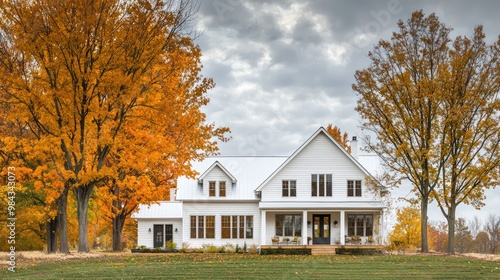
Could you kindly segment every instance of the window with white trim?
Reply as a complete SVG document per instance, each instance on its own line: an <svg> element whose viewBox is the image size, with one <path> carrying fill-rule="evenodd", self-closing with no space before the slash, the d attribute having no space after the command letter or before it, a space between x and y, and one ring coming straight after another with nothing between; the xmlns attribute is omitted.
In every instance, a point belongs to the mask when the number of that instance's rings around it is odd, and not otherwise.
<svg viewBox="0 0 500 280"><path fill-rule="evenodd" d="M209 196L211 197L215 197L216 195L216 182L214 181L210 181L209 184Z"/></svg>
<svg viewBox="0 0 500 280"><path fill-rule="evenodd" d="M361 180L348 180L347 183L347 196L350 197L361 197L362 195L362 187Z"/></svg>
<svg viewBox="0 0 500 280"><path fill-rule="evenodd" d="M253 216L221 216L221 239L236 239L253 238Z"/></svg>
<svg viewBox="0 0 500 280"><path fill-rule="evenodd" d="M294 180L283 180L282 183L282 196L285 197L296 197L296 181Z"/></svg>
<svg viewBox="0 0 500 280"><path fill-rule="evenodd" d="M276 227L275 236L301 236L302 224L302 214L276 214Z"/></svg>
<svg viewBox="0 0 500 280"><path fill-rule="evenodd" d="M193 238L197 239L210 238L215 238L215 216L190 216L190 237Z"/></svg>
<svg viewBox="0 0 500 280"><path fill-rule="evenodd" d="M219 197L225 197L226 195L226 182L224 181L220 181L218 182L219 184Z"/></svg>
<svg viewBox="0 0 500 280"><path fill-rule="evenodd" d="M316 197L332 196L332 174L312 174L311 177L311 196Z"/></svg>
<svg viewBox="0 0 500 280"><path fill-rule="evenodd" d="M352 235L363 236L369 236L373 235L373 215L371 214L349 214L348 216L347 214L348 232L348 236L354 236Z"/></svg>
<svg viewBox="0 0 500 280"><path fill-rule="evenodd" d="M226 185L226 181L209 181L209 197L226 197L227 191Z"/></svg>

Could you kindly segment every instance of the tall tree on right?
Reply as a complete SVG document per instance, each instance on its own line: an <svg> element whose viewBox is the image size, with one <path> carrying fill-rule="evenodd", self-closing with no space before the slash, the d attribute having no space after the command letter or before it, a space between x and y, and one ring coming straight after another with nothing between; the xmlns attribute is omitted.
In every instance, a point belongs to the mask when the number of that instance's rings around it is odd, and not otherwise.
<svg viewBox="0 0 500 280"><path fill-rule="evenodd" d="M413 190L420 199L422 223L421 230L422 238L421 251L428 252L427 229L427 207L430 199L436 198L447 220L449 236L448 251L454 252L454 228L456 207L462 203L481 207L485 188L492 187L498 176L500 129L498 122L499 104L497 96L500 84L498 56L500 49L500 41L490 46L486 45L481 26L476 27L473 38L458 37L454 40L450 39L451 28L440 22L435 13L425 17L422 11L415 11L407 22L398 21L399 32L394 32L391 41L381 40L369 54L371 61L370 67L356 72L353 88L360 96L356 109L362 117L362 128L375 134L377 139L366 138L367 147L379 155L395 182L407 177L413 185Z"/></svg>

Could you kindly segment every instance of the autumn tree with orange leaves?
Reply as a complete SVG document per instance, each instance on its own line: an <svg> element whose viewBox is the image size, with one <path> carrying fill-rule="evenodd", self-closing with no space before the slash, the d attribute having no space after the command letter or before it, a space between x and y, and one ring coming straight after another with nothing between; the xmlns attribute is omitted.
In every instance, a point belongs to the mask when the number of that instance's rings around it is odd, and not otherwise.
<svg viewBox="0 0 500 280"><path fill-rule="evenodd" d="M340 128L336 127L338 126L333 126L332 124L328 124L327 128L326 129L329 134L343 147L350 153L351 153L351 148L347 132L344 132L342 135Z"/></svg>
<svg viewBox="0 0 500 280"><path fill-rule="evenodd" d="M108 188L111 200L116 201L114 213L118 215L121 205L127 204L119 194L126 189L133 190L130 195L141 195L142 189L156 188L168 189L168 180L180 175L191 175L189 161L202 158L218 149L214 139L225 141L228 129L205 123L205 116L199 109L208 103L205 93L213 87L213 81L201 77L200 49L192 41L189 26L196 7L191 1L90 1L78 0L73 1L51 0L45 1L1 0L0 5L0 90L0 101L11 109L4 117L10 120L20 120L22 127L32 136L28 140L36 156L43 158L34 174L51 180L38 179L41 184L49 184L52 191L47 193L57 205L59 230L62 237L65 230L65 214L68 196L71 192L76 198L78 221L78 252L88 252L88 206L97 188ZM61 240L61 252L67 252L67 241ZM160 196L149 196L144 199L158 199Z"/></svg>
<svg viewBox="0 0 500 280"><path fill-rule="evenodd" d="M420 197L422 252L428 252L427 229L427 209L430 199L435 198L448 222L448 252L454 253L454 226L457 206L462 203L481 208L485 189L494 187L498 183L500 158L500 126L498 119L500 104L498 97L500 86L500 40L488 46L481 26L476 27L472 38L458 37L454 40L450 39L451 28L440 22L435 13L425 17L422 11L416 11L407 22L398 21L399 32L394 32L391 41L381 40L369 54L371 65L367 68L356 72L353 88L360 96L356 109L362 117L362 128L376 134L376 139L365 139L369 149L378 154L395 182L407 177L414 187L413 191Z"/></svg>

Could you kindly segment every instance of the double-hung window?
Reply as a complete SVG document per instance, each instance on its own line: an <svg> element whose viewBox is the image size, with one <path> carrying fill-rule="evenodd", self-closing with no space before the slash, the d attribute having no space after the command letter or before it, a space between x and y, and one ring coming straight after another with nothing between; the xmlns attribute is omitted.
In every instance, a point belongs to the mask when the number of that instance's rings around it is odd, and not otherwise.
<svg viewBox="0 0 500 280"><path fill-rule="evenodd" d="M361 197L362 195L361 180L348 180L347 183L347 196L350 197Z"/></svg>
<svg viewBox="0 0 500 280"><path fill-rule="evenodd" d="M282 183L282 196L285 197L296 197L296 181L294 180L283 180Z"/></svg>
<svg viewBox="0 0 500 280"><path fill-rule="evenodd" d="M215 197L216 195L216 182L214 181L210 181L209 184L209 196L211 197Z"/></svg>
<svg viewBox="0 0 500 280"><path fill-rule="evenodd" d="M218 182L219 184L219 197L225 197L226 195L226 182L224 181L220 181Z"/></svg>

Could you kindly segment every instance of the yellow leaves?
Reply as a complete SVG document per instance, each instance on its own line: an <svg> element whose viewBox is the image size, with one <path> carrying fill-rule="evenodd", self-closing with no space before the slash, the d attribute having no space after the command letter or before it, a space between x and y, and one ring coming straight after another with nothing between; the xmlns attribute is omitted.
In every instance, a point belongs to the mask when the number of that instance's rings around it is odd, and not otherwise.
<svg viewBox="0 0 500 280"><path fill-rule="evenodd" d="M397 242L401 242L407 246L418 247L421 241L421 229L420 208L413 206L409 206L397 210L397 223L394 228L392 233L389 236L389 241L392 243Z"/></svg>

